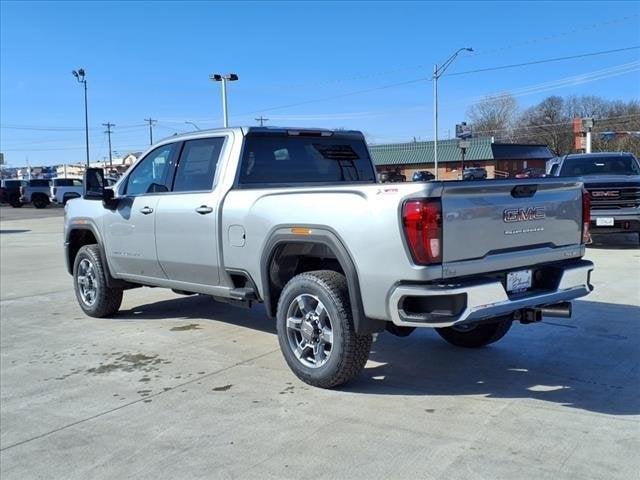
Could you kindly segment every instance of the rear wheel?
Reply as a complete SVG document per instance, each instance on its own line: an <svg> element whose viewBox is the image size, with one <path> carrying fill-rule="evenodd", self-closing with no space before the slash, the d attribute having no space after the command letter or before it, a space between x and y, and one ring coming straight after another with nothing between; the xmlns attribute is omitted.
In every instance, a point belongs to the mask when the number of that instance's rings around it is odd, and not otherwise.
<svg viewBox="0 0 640 480"><path fill-rule="evenodd" d="M504 337L511 327L512 323L511 316L507 317L497 317L494 322L455 326L442 328L437 328L436 331L440 336L448 342L456 346L468 348L477 348L485 346L495 342Z"/></svg>
<svg viewBox="0 0 640 480"><path fill-rule="evenodd" d="M98 245L84 245L78 252L75 259L73 273L75 293L80 306L87 315L100 318L112 315L118 311L122 302L123 290L118 288L109 288L106 281L105 272Z"/></svg>
<svg viewBox="0 0 640 480"><path fill-rule="evenodd" d="M47 207L49 205L49 201L48 198L43 195L34 195L32 199L32 202L35 208L39 209L43 209Z"/></svg>
<svg viewBox="0 0 640 480"><path fill-rule="evenodd" d="M359 335L355 331L345 276L336 272L323 270L303 273L292 278L285 286L279 299L277 313L277 327L279 343L285 360L296 376L308 384L323 388L332 388L343 384L359 375L367 361L372 341L372 335Z"/></svg>
<svg viewBox="0 0 640 480"><path fill-rule="evenodd" d="M14 208L21 208L23 204L22 203L20 200L20 197L17 195L13 196L9 199L9 201L10 205Z"/></svg>

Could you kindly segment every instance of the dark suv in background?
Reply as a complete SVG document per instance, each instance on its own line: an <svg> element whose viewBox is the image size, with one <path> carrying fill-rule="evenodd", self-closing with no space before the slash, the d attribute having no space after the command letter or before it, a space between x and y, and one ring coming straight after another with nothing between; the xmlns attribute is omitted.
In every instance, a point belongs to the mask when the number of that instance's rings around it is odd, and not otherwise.
<svg viewBox="0 0 640 480"><path fill-rule="evenodd" d="M549 161L548 170L550 176L569 177L582 177L586 188L590 194L591 206L591 232L596 233L638 233L640 243L640 164L634 155L630 153L614 152L603 152L587 154L572 154L561 157L557 157Z"/></svg>
<svg viewBox="0 0 640 480"><path fill-rule="evenodd" d="M20 188L26 184L26 181L22 180L14 179L2 179L0 187L0 203L6 203L10 204L13 208L18 208L22 206L22 202L20 200L21 193Z"/></svg>

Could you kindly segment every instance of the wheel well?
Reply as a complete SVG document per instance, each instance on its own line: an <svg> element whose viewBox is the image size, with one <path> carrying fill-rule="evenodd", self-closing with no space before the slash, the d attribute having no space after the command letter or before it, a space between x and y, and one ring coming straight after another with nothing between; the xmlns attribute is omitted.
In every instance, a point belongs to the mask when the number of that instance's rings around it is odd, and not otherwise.
<svg viewBox="0 0 640 480"><path fill-rule="evenodd" d="M289 280L300 273L316 270L332 270L344 275L345 272L336 255L330 247L322 243L306 242L285 242L279 244L272 255L268 265L268 287L270 315L275 316L279 297L284 287Z"/></svg>
<svg viewBox="0 0 640 480"><path fill-rule="evenodd" d="M75 229L70 232L68 242L68 262L70 273L73 273L73 267L76 255L82 246L93 244L98 244L97 240L92 231L87 229Z"/></svg>

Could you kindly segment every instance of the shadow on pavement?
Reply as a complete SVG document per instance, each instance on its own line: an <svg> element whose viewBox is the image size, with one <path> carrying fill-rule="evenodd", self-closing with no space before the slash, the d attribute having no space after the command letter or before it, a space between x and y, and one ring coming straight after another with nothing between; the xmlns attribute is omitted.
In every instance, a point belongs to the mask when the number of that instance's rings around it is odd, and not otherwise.
<svg viewBox="0 0 640 480"><path fill-rule="evenodd" d="M257 305L250 309L239 308L225 303L216 301L205 295L192 295L138 306L129 310L121 310L114 318L121 320L154 320L181 319L194 321L199 320L213 320L274 334L276 333L275 322L268 319L262 305Z"/></svg>
<svg viewBox="0 0 640 480"><path fill-rule="evenodd" d="M550 319L534 325L515 324L505 338L493 345L480 349L463 349L449 345L430 329L419 329L409 338L397 338L385 332L378 335L372 347L370 361L360 377L340 390L360 394L424 396L427 409L429 396L473 395L488 398L525 398L556 403L569 407L613 415L640 415L640 307L599 302L575 301L574 319ZM262 305L247 310L214 301L205 296L193 296L144 305L120 313L116 318L122 320L178 318L188 320L212 320L275 334L275 324L267 318Z"/></svg>
<svg viewBox="0 0 640 480"><path fill-rule="evenodd" d="M592 243L588 245L588 249L617 249L621 250L630 249L639 249L639 238L638 234L628 233L606 234L602 234L592 233Z"/></svg>

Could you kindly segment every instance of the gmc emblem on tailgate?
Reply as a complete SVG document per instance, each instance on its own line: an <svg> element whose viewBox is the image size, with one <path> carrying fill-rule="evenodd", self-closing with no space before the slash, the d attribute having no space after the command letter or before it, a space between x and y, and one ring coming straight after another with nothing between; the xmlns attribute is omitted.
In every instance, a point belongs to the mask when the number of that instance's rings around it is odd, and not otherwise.
<svg viewBox="0 0 640 480"><path fill-rule="evenodd" d="M518 208L508 208L503 211L503 219L505 223L519 222L528 221L541 220L546 218L545 207L539 206L538 207Z"/></svg>

